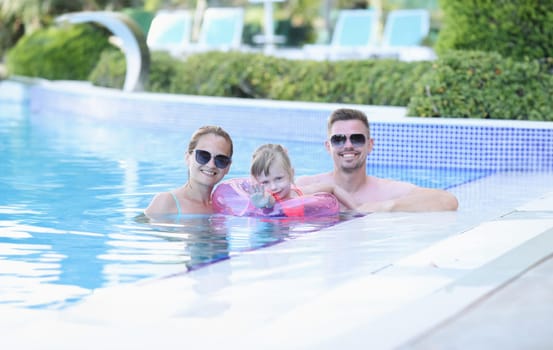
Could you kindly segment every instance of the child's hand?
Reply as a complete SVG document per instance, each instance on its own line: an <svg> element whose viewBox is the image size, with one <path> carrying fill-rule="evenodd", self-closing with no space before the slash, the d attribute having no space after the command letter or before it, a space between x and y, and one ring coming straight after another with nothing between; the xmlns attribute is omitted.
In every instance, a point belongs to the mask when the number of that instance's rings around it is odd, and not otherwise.
<svg viewBox="0 0 553 350"><path fill-rule="evenodd" d="M263 186L259 185L253 185L250 190L250 199L253 205L258 208L272 208L274 204L273 197L269 194L265 192Z"/></svg>

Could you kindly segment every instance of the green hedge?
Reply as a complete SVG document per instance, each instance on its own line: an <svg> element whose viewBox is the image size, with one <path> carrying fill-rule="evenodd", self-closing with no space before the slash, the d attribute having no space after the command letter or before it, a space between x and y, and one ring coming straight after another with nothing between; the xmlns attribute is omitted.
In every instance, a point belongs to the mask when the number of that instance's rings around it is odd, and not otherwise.
<svg viewBox="0 0 553 350"><path fill-rule="evenodd" d="M516 59L553 57L553 1L519 0L505 0L501 1L487 0L478 1L456 0L440 0L440 8L444 11L443 24L436 43L436 51L440 54L452 49L457 50L472 50L497 52L506 57L511 57Z"/></svg>
<svg viewBox="0 0 553 350"><path fill-rule="evenodd" d="M233 52L211 52L193 55L184 60L177 60L162 52L152 52L149 81L146 87L147 91L195 95L283 100L381 105L407 106L415 84L430 67L430 62L407 63L390 60L342 61L337 62L295 61L258 54ZM122 54L111 52L102 57L89 79L96 85L120 88L123 83L125 71L121 62L125 60Z"/></svg>
<svg viewBox="0 0 553 350"><path fill-rule="evenodd" d="M553 80L553 59L516 61L494 53L474 51L452 51L433 62L402 62L393 60L325 61L294 61L257 54L212 52L192 55L185 60L177 60L164 53L154 52L152 56L148 91L195 95L336 103L346 103L372 105L408 106L408 115L426 117L448 117L538 120L553 120ZM121 88L124 77L124 65L114 63L124 60L122 54L111 53L102 57L95 71L103 71L101 75L90 75L94 84ZM112 81L110 76L118 76Z"/></svg>
<svg viewBox="0 0 553 350"><path fill-rule="evenodd" d="M50 79L86 80L90 72L94 69L103 50L109 47L108 36L102 29L87 24L54 27L38 30L20 39L14 47L8 51L6 58L6 66L9 74Z"/></svg>
<svg viewBox="0 0 553 350"><path fill-rule="evenodd" d="M529 120L553 120L553 75L549 69L550 61L527 60L523 62L518 62L495 53L472 51L451 51L434 62L431 69L419 80L408 107L409 115L428 117L451 117Z"/></svg>
<svg viewBox="0 0 553 350"><path fill-rule="evenodd" d="M107 49L102 52L98 62L87 78L95 84L99 86L110 87L119 89L123 88L126 76L126 63L124 54L120 50L114 49Z"/></svg>

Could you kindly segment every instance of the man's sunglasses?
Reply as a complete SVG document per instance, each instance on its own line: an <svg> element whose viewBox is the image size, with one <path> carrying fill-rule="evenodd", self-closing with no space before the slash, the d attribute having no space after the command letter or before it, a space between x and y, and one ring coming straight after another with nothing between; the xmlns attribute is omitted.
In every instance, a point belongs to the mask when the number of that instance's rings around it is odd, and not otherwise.
<svg viewBox="0 0 553 350"><path fill-rule="evenodd" d="M205 165L211 160L212 156L213 155L209 152L204 150L197 150L199 149L195 150L195 161L201 165ZM229 166L231 162L231 158L227 156L223 155L217 155L215 156L214 157L214 162L216 167L220 169L224 169Z"/></svg>
<svg viewBox="0 0 553 350"><path fill-rule="evenodd" d="M348 139L348 136L344 134L335 134L330 137L330 141L333 147L343 147ZM354 147L359 147L365 145L366 141L366 136L363 134L350 134L349 139L351 143Z"/></svg>

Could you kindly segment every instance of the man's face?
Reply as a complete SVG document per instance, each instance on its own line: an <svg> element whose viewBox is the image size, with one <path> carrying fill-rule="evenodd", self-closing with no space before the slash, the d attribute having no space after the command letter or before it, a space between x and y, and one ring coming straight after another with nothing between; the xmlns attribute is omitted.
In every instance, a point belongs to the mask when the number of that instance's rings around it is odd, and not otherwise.
<svg viewBox="0 0 553 350"><path fill-rule="evenodd" d="M368 131L366 127L361 121L355 120L349 120L345 121L336 121L331 128L329 138L324 144L332 157L336 168L346 172L352 172L360 168L366 168L366 162L367 156L372 150L373 144L373 140L367 137Z"/></svg>

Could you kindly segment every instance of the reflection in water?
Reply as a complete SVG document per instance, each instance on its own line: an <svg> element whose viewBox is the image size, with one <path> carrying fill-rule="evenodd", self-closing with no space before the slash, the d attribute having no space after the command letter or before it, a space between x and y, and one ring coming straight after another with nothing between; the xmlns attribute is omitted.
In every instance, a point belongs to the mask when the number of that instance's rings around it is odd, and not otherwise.
<svg viewBox="0 0 553 350"><path fill-rule="evenodd" d="M14 217L30 215L19 213L13 208L3 210L0 205L0 258L2 262L0 272L0 303L28 307L41 307L60 308L82 299L98 288L184 273L230 258L243 252L264 247L336 224L340 217L296 220L237 217L218 215L189 215L151 222L141 213L130 221L126 212L110 219L111 225L106 228L99 220L88 224L97 227L98 232L75 231L48 227L48 222L38 220L34 226L18 220L8 220L7 215ZM198 288L214 288L199 282Z"/></svg>
<svg viewBox="0 0 553 350"><path fill-rule="evenodd" d="M228 239L226 218L208 215L187 215L171 219L159 220L149 222L151 229L151 235L162 238L169 242L180 243L181 250L178 254L182 256L182 260L188 271L208 263L219 261L229 258L230 254L230 248ZM139 220L145 222L149 220L142 215Z"/></svg>
<svg viewBox="0 0 553 350"><path fill-rule="evenodd" d="M135 218L137 223L149 225L149 234L175 244L182 249L179 254L188 271L196 269L211 263L227 259L240 252L261 248L281 242L287 239L292 239L298 235L319 230L332 225L344 219L338 216L321 218L271 218L237 217L221 215L182 215L178 217L167 217L160 219L150 219L141 214Z"/></svg>

